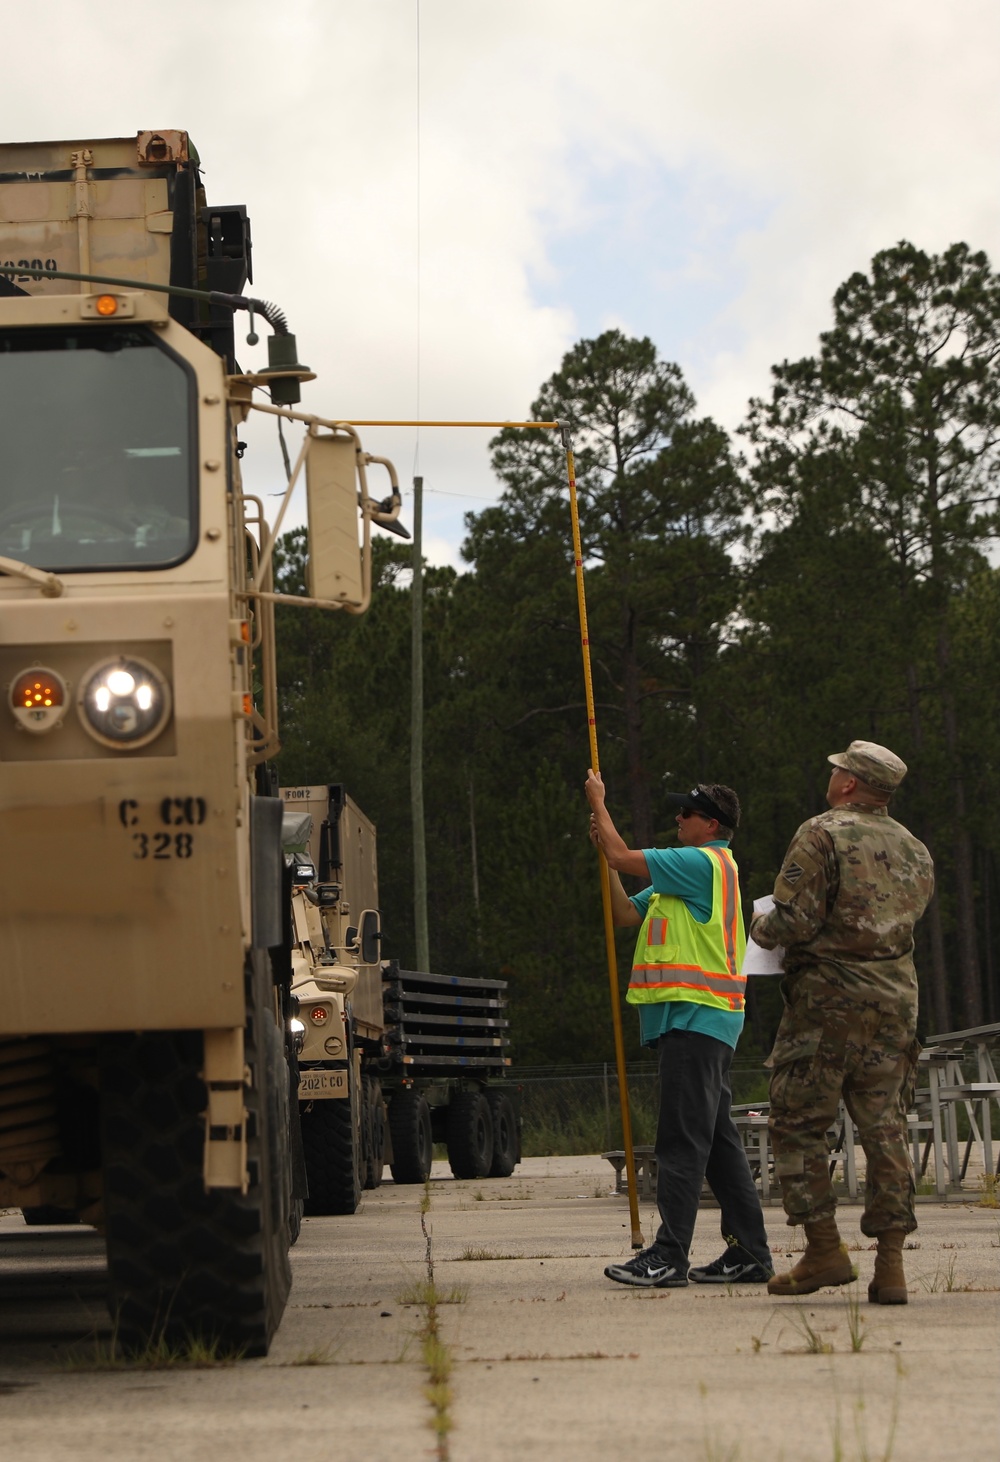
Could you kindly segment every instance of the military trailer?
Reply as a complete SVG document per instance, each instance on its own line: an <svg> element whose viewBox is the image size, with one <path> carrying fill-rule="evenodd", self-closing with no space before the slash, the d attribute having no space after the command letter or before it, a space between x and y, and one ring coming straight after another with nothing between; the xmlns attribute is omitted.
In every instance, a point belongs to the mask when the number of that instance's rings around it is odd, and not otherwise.
<svg viewBox="0 0 1000 1462"><path fill-rule="evenodd" d="M339 784L282 788L286 810L285 837L294 880L293 1016L300 1073L299 1098L308 1184L307 1213L354 1213L363 1189L378 1187L387 1161L395 1183L423 1182L430 1172L434 1142L445 1144L453 1173L460 1178L508 1177L520 1158L520 1104L505 1075L510 1064L506 982L402 970L396 961L382 959L375 827Z"/></svg>
<svg viewBox="0 0 1000 1462"><path fill-rule="evenodd" d="M250 1354L264 1353L287 1300L289 1253L306 1193L295 1056L291 1038L293 879L282 848L282 812L269 762L279 749L274 628L273 540L260 502L241 488L239 427L256 410L305 424L282 510L304 476L309 508L308 597L291 602L359 613L369 602L372 524L393 524L400 501L390 463L390 496L377 504L368 493L369 458L352 428L295 411L305 370L280 310L240 294L251 275L250 229L244 207L209 207L187 133L170 130L131 138L0 145L0 839L0 1205L92 1223L106 1235L110 1306L118 1338L129 1348L199 1336ZM234 309L270 324L268 371L245 374L236 366Z"/></svg>

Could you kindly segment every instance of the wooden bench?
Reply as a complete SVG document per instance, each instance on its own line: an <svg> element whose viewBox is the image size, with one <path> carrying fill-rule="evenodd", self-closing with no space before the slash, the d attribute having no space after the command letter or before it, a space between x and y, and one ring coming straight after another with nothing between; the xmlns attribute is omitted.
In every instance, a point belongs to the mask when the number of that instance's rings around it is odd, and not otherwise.
<svg viewBox="0 0 1000 1462"><path fill-rule="evenodd" d="M634 1146L633 1152L639 1196L645 1199L655 1200L657 1167L653 1146ZM627 1192L627 1180L625 1172L626 1156L624 1150L614 1150L602 1153L602 1157L611 1163L615 1171L615 1194Z"/></svg>

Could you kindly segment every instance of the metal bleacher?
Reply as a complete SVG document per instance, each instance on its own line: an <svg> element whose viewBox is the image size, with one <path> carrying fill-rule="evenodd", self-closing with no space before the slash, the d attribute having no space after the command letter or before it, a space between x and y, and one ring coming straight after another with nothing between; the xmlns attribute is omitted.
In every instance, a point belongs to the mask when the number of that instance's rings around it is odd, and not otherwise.
<svg viewBox="0 0 1000 1462"><path fill-rule="evenodd" d="M1000 1046L1000 1023L928 1037L919 1059L917 1087L907 1121L916 1180L926 1179L932 1158L935 1197L963 1191L973 1153L977 1151L976 1184L995 1182L1000 1174L1000 1124L994 1137L994 1116L1000 1117L1000 1082L996 1069L996 1053ZM733 1107L733 1118L740 1132L754 1177L766 1202L777 1196L768 1130L767 1103ZM828 1134L831 1175L839 1168L844 1194L849 1200L859 1197L857 1162L858 1133L849 1113L841 1101L836 1122ZM644 1198L655 1195L656 1162L652 1147L636 1148L637 1169ZM616 1171L616 1191L624 1191L624 1151L604 1153ZM960 1135L959 1115L964 1111L964 1135Z"/></svg>

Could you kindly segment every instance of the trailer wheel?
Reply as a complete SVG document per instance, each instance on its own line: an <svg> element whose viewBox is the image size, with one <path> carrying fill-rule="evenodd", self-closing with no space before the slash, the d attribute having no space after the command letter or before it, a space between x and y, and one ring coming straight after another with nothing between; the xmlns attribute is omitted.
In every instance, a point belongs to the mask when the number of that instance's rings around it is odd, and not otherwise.
<svg viewBox="0 0 1000 1462"><path fill-rule="evenodd" d="M333 1098L313 1101L302 1111L301 1124L309 1191L304 1210L307 1215L353 1214L360 1204L363 1171L357 1085L352 1062L348 1068L348 1099Z"/></svg>
<svg viewBox="0 0 1000 1462"><path fill-rule="evenodd" d="M252 1077L246 1089L249 1191L203 1188L205 1088L201 1078L202 1040L199 1031L158 1032L105 1038L101 1051L102 1132L110 1307L119 1343L128 1351L140 1351L151 1344L182 1345L194 1338L216 1343L223 1351L263 1356L279 1323L289 1293L288 1220L291 1205L288 1125L288 1081L281 1035L273 1013L271 976L263 960L248 963L245 1055Z"/></svg>
<svg viewBox="0 0 1000 1462"><path fill-rule="evenodd" d="M493 1153L489 1173L491 1177L509 1177L520 1158L517 1122L513 1104L506 1092L490 1089L486 1093L493 1124Z"/></svg>
<svg viewBox="0 0 1000 1462"><path fill-rule="evenodd" d="M490 1172L493 1159L494 1142L493 1125L489 1104L480 1090L456 1092L448 1110L447 1146L449 1162L454 1176L462 1179L486 1177Z"/></svg>
<svg viewBox="0 0 1000 1462"><path fill-rule="evenodd" d="M375 1078L364 1077L363 1082L363 1098L365 1106L367 1136L364 1188L375 1189L380 1186L384 1167L385 1127L385 1113L380 1082Z"/></svg>
<svg viewBox="0 0 1000 1462"><path fill-rule="evenodd" d="M424 1095L410 1089L403 1088L394 1092L389 1109L389 1127L392 1149L391 1173L396 1184L423 1183L430 1174L433 1150L430 1109Z"/></svg>

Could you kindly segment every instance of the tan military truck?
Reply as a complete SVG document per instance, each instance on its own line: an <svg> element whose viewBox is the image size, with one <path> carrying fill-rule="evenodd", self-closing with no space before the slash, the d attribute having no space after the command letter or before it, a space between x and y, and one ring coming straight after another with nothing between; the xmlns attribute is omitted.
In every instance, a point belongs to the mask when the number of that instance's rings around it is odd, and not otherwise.
<svg viewBox="0 0 1000 1462"><path fill-rule="evenodd" d="M37 1218L56 1213L94 1224L106 1234L111 1309L119 1338L130 1347L200 1335L254 1355L266 1351L291 1283L287 1252L305 1193L293 1051L286 1038L292 998L292 875L282 851L282 811L268 763L277 750L272 540L260 502L241 487L239 427L253 409L305 426L286 498L305 476L309 517L309 599L294 601L359 613L369 601L371 525L395 520L399 491L378 505L368 495L368 458L352 428L295 411L304 370L279 310L239 294L251 272L246 210L206 204L196 156L184 131L0 147L0 536L0 1203ZM244 375L235 366L234 308L269 322L269 371Z"/></svg>
<svg viewBox="0 0 1000 1462"><path fill-rule="evenodd" d="M397 962L382 959L375 827L339 784L282 788L286 808L285 837L294 877L293 992L300 1075L299 1094L305 1162L308 1180L307 1214L354 1213L363 1189L378 1187L386 1160L397 1183L423 1182L430 1170L434 1142L445 1144L452 1170L458 1178L507 1177L521 1157L518 1095L505 1076L510 1065L506 981L400 970Z"/></svg>

